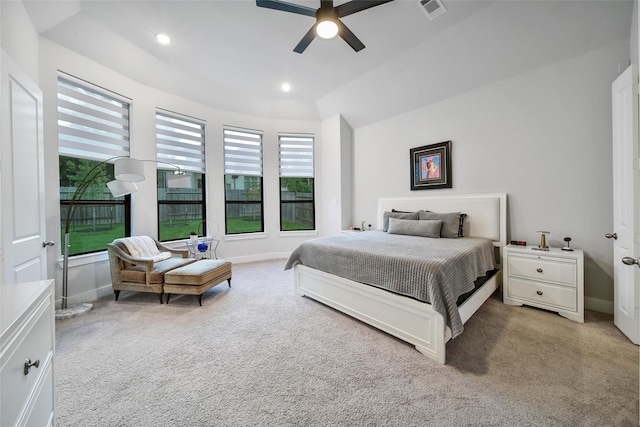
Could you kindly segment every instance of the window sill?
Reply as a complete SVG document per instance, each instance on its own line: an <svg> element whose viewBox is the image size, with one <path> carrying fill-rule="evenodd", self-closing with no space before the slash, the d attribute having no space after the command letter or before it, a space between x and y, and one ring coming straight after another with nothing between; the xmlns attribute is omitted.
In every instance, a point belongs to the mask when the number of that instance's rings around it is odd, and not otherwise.
<svg viewBox="0 0 640 427"><path fill-rule="evenodd" d="M309 236L317 236L318 234L317 230L302 230L300 231L281 231L279 234L280 237L290 237Z"/></svg>
<svg viewBox="0 0 640 427"><path fill-rule="evenodd" d="M99 262L108 261L108 255L106 251L80 255L70 256L68 262L68 267L71 268L91 264ZM63 267L64 257L60 257L58 260L58 263L61 268Z"/></svg>
<svg viewBox="0 0 640 427"><path fill-rule="evenodd" d="M268 233L264 232L260 232L256 233L248 233L228 235L224 235L224 240L227 241L248 240L255 239L264 238L268 237Z"/></svg>

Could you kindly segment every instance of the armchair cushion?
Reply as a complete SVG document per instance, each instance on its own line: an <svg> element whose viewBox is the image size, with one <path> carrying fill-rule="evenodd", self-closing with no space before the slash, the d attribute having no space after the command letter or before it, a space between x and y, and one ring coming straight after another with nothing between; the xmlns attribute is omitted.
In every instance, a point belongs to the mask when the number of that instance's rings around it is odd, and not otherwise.
<svg viewBox="0 0 640 427"><path fill-rule="evenodd" d="M154 262L153 269L150 273L150 283L163 283L165 273L176 268L180 267L195 261L195 259L174 258L170 258L159 262ZM121 281L145 283L146 277L146 266L142 265L136 265L120 272Z"/></svg>

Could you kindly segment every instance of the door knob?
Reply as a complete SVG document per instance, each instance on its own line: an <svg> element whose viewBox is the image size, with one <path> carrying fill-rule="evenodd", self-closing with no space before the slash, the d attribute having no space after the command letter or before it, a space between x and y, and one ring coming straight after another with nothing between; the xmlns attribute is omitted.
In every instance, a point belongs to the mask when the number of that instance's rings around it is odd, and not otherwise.
<svg viewBox="0 0 640 427"><path fill-rule="evenodd" d="M617 240L617 233L609 233L605 234L605 237L609 239L614 238L612 239Z"/></svg>
<svg viewBox="0 0 640 427"><path fill-rule="evenodd" d="M54 246L55 244L55 242L53 241L43 241L42 244L43 248L49 246Z"/></svg>
<svg viewBox="0 0 640 427"><path fill-rule="evenodd" d="M640 262L639 259L635 259L631 257L624 257L623 259L622 257L622 262L626 265L632 265L636 264L640 266Z"/></svg>

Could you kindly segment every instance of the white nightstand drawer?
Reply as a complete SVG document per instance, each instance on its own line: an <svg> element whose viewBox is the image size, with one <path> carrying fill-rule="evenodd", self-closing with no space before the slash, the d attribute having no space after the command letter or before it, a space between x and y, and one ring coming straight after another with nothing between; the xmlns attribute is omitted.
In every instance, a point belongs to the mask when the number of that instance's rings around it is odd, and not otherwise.
<svg viewBox="0 0 640 427"><path fill-rule="evenodd" d="M53 322L51 300L46 298L26 322L15 339L2 354L0 359L2 363L0 375L2 393L3 397L1 408L1 425L13 425L21 413L26 409L23 405L28 401L41 377L48 368L48 361L52 357L53 347L53 338L52 334ZM25 362L28 357L33 362L38 361L39 367L32 366L26 376L24 370Z"/></svg>
<svg viewBox="0 0 640 427"><path fill-rule="evenodd" d="M577 311L577 298L576 289L571 287L557 286L516 278L511 278L509 283L508 294L509 297L527 301L532 305L540 305L544 308L553 307L564 310Z"/></svg>
<svg viewBox="0 0 640 427"><path fill-rule="evenodd" d="M543 281L561 284L567 286L576 287L576 262L573 260L552 260L545 258L526 256L510 256L508 262L509 276L516 277L527 278L538 281Z"/></svg>

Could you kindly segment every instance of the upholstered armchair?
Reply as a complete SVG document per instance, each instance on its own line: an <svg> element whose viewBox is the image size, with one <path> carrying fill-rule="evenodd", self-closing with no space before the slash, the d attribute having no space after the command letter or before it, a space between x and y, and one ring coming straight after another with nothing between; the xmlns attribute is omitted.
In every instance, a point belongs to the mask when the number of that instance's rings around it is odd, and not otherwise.
<svg viewBox="0 0 640 427"><path fill-rule="evenodd" d="M113 287L116 302L121 291L149 292L158 294L162 305L164 289L164 274L169 271L196 261L195 257L190 259L188 249L180 250L171 248L148 236L133 236L117 239L107 245Z"/></svg>

